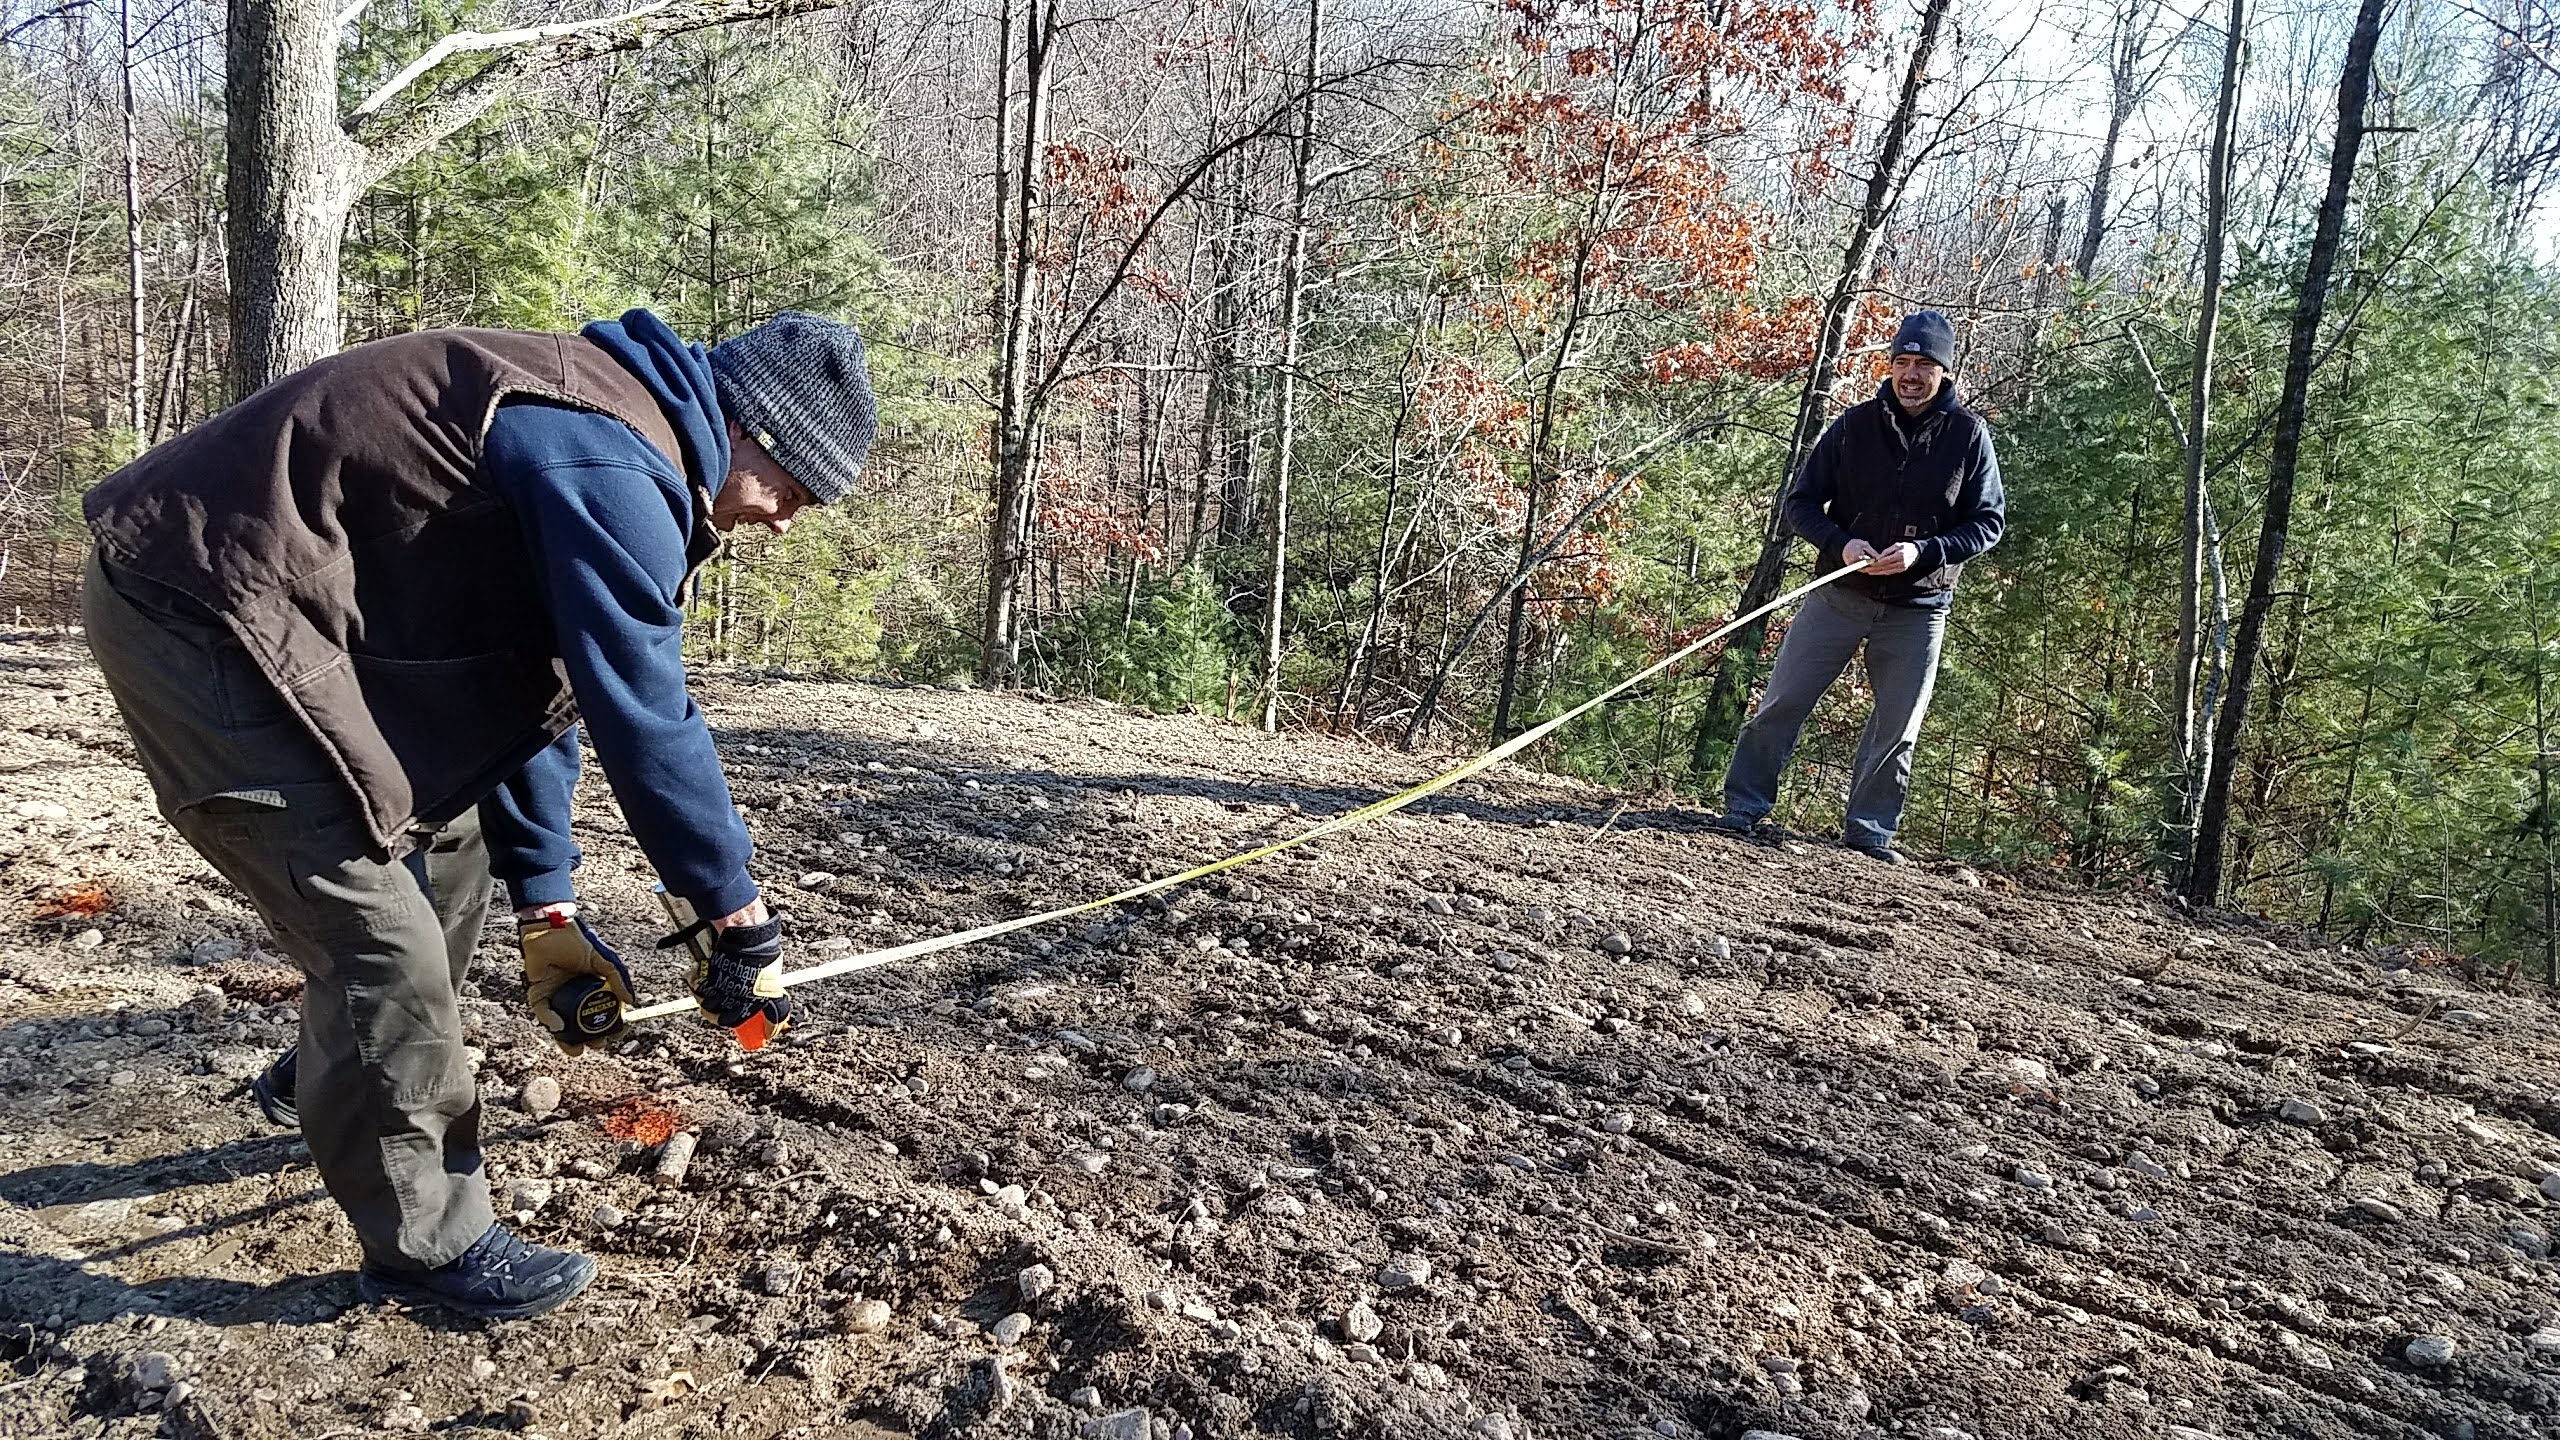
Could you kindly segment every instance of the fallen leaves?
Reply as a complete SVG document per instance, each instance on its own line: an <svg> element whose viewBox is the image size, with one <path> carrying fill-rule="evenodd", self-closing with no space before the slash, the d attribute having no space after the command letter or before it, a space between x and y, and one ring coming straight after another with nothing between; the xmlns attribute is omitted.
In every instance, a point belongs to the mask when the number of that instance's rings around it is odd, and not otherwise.
<svg viewBox="0 0 2560 1440"><path fill-rule="evenodd" d="M54 898L39 904L31 917L38 921L73 918L86 919L98 916L113 908L113 901L104 883L92 880L73 886Z"/></svg>
<svg viewBox="0 0 2560 1440"><path fill-rule="evenodd" d="M601 1123L606 1134L652 1146L661 1145L683 1128L683 1118L677 1111L659 1104L647 1095L633 1095L613 1106Z"/></svg>

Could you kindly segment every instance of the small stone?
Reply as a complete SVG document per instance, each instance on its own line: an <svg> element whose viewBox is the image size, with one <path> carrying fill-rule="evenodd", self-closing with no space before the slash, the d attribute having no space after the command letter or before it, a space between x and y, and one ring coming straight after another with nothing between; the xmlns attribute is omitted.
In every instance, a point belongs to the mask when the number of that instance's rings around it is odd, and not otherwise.
<svg viewBox="0 0 2560 1440"><path fill-rule="evenodd" d="M2052 1177L2042 1172L2026 1166L2018 1166L2013 1169L2012 1177L2015 1182L2026 1188L2034 1190L2050 1190L2054 1183Z"/></svg>
<svg viewBox="0 0 2560 1440"><path fill-rule="evenodd" d="M1731 943L1726 937L1719 935L1714 938L1709 947L1709 953L1717 960L1729 960L1732 955Z"/></svg>
<svg viewBox="0 0 2560 1440"><path fill-rule="evenodd" d="M2443 1335L2426 1334L2413 1337L2405 1347L2404 1356L2410 1364L2423 1368L2438 1368L2449 1364L2456 1354L2455 1341Z"/></svg>
<svg viewBox="0 0 2560 1440"><path fill-rule="evenodd" d="M798 878L798 887L809 890L820 890L832 885L837 878L833 873L821 870L812 870L801 874Z"/></svg>
<svg viewBox="0 0 2560 1440"><path fill-rule="evenodd" d="M2526 1342L2529 1348L2544 1354L2560 1355L2560 1327L2550 1327L2539 1330L2528 1336Z"/></svg>
<svg viewBox="0 0 2560 1440"><path fill-rule="evenodd" d="M1157 1080L1156 1072L1150 1067L1142 1065L1131 1069L1120 1082L1123 1088L1133 1093L1144 1094L1153 1088Z"/></svg>
<svg viewBox="0 0 2560 1440"><path fill-rule="evenodd" d="M1067 1403L1072 1407L1088 1411L1099 1410L1102 1403L1101 1395L1097 1388L1089 1385L1079 1387L1069 1393Z"/></svg>
<svg viewBox="0 0 2560 1440"><path fill-rule="evenodd" d="M1523 962L1516 953L1505 950L1497 950L1489 957L1489 962L1495 969L1504 973L1513 973L1520 969Z"/></svg>
<svg viewBox="0 0 2560 1440"><path fill-rule="evenodd" d="M1342 1346L1342 1354L1354 1363L1376 1365L1383 1363L1380 1354L1375 1347L1367 1343L1353 1342Z"/></svg>
<svg viewBox="0 0 2560 1440"><path fill-rule="evenodd" d="M892 1308L884 1301L876 1299L860 1299L843 1310L843 1327L848 1333L859 1334L875 1333L886 1328L893 1316Z"/></svg>
<svg viewBox="0 0 2560 1440"><path fill-rule="evenodd" d="M1603 1132L1614 1135L1623 1135L1629 1133L1633 1127L1633 1116L1627 1112L1612 1112L1602 1116L1598 1126Z"/></svg>
<svg viewBox="0 0 2560 1440"><path fill-rule="evenodd" d="M1432 1266L1428 1260L1417 1257L1397 1257L1386 1263L1377 1273L1377 1282L1383 1288L1390 1290L1404 1290L1417 1288L1427 1283L1432 1273Z"/></svg>
<svg viewBox="0 0 2560 1440"><path fill-rule="evenodd" d="M2315 1126L2325 1123L2326 1114L2319 1106L2308 1100L2297 1097L2287 1097L2280 1105L2278 1111L2279 1118L2288 1122L2308 1126Z"/></svg>
<svg viewBox="0 0 2560 1440"><path fill-rule="evenodd" d="M1033 1322L1029 1315L1021 1312L1012 1312L1001 1318L990 1329L989 1334L999 1345L1010 1346L1017 1344L1029 1333Z"/></svg>
<svg viewBox="0 0 2560 1440"><path fill-rule="evenodd" d="M2170 1178L2171 1172L2165 1167L2137 1152L2126 1161L2126 1167L2147 1178L2157 1181L2164 1181Z"/></svg>
<svg viewBox="0 0 2560 1440"><path fill-rule="evenodd" d="M548 1182L532 1178L519 1178L508 1183L500 1204L501 1211L520 1220L527 1219L540 1212L552 1198L552 1188Z"/></svg>
<svg viewBox="0 0 2560 1440"><path fill-rule="evenodd" d="M96 949L103 945L105 938L103 931L95 928L80 931L70 942L73 948L86 951Z"/></svg>
<svg viewBox="0 0 2560 1440"><path fill-rule="evenodd" d="M133 1356L129 1373L132 1388L137 1391L152 1392L167 1390L176 1380L178 1363L175 1356L166 1352L150 1351Z"/></svg>
<svg viewBox="0 0 2560 1440"><path fill-rule="evenodd" d="M1146 1410L1134 1408L1087 1420L1080 1429L1084 1440L1150 1440L1150 1418Z"/></svg>
<svg viewBox="0 0 2560 1440"><path fill-rule="evenodd" d="M2560 1203L2560 1172L2544 1174L2538 1183L2539 1190L2546 1198Z"/></svg>
<svg viewBox="0 0 2560 1440"><path fill-rule="evenodd" d="M1020 1300L1026 1305L1035 1305L1056 1287L1055 1273L1046 1264L1034 1264L1019 1271L1016 1278Z"/></svg>
<svg viewBox="0 0 2560 1440"><path fill-rule="evenodd" d="M2367 1196L2358 1198L2354 1203L2354 1209L2366 1217L2396 1224L2405 1222L2405 1213L2398 1207L2379 1197Z"/></svg>
<svg viewBox="0 0 2560 1440"><path fill-rule="evenodd" d="M627 1221L629 1215L617 1206L607 1202L597 1204L590 1213L590 1223L599 1230L610 1230L618 1228Z"/></svg>
<svg viewBox="0 0 2560 1440"><path fill-rule="evenodd" d="M162 1408L167 1411L174 1411L185 1405L196 1392L196 1388L191 1382L179 1381L169 1388L162 1400Z"/></svg>
<svg viewBox="0 0 2560 1440"><path fill-rule="evenodd" d="M520 1097L520 1104L525 1113L537 1120L542 1120L558 1109L562 1098L562 1086L556 1078L546 1075L536 1075L524 1083Z"/></svg>
<svg viewBox="0 0 2560 1440"><path fill-rule="evenodd" d="M1447 916L1452 914L1452 907L1446 899L1436 895L1426 898L1423 907L1426 912L1435 916Z"/></svg>
<svg viewBox="0 0 2560 1440"><path fill-rule="evenodd" d="M1158 1289L1147 1292L1143 1297L1143 1302L1147 1308L1171 1314L1179 1304L1178 1299L1170 1289Z"/></svg>
<svg viewBox="0 0 2560 1440"><path fill-rule="evenodd" d="M801 1267L794 1261L778 1260L768 1264L759 1275L759 1287L766 1295L779 1296L788 1294L797 1286L801 1273Z"/></svg>
<svg viewBox="0 0 2560 1440"><path fill-rule="evenodd" d="M1614 957L1622 957L1631 953L1633 946L1629 937L1622 933L1614 932L1602 937L1598 946L1604 953Z"/></svg>
<svg viewBox="0 0 2560 1440"><path fill-rule="evenodd" d="M1508 1416L1496 1413L1486 1415L1477 1420L1472 1428L1472 1433L1486 1440L1514 1440L1515 1430Z"/></svg>
<svg viewBox="0 0 2560 1440"><path fill-rule="evenodd" d="M1374 1342L1383 1331L1382 1321L1373 1308L1364 1300L1356 1300L1345 1312L1341 1320L1341 1330L1346 1340L1354 1342Z"/></svg>

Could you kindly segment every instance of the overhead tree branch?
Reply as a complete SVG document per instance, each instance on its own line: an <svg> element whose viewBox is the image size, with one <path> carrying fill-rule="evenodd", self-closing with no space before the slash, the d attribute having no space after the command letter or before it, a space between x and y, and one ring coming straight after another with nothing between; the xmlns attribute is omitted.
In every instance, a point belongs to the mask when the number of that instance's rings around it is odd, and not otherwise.
<svg viewBox="0 0 2560 1440"><path fill-rule="evenodd" d="M359 186L372 184L478 118L523 79L611 54L643 49L671 36L747 21L784 18L836 8L840 0L652 0L649 4L612 16L491 34L461 32L443 39L364 102L345 121L346 130L369 152L359 171ZM446 92L397 117L385 114L384 105L455 56L495 50L507 52Z"/></svg>
<svg viewBox="0 0 2560 1440"><path fill-rule="evenodd" d="M378 111L391 100L456 54L507 49L563 38L598 29L633 24L669 8L674 0L652 0L636 8L617 15L495 32L457 31L446 35L394 75L354 109L349 117L350 124L359 123ZM350 7L348 14L360 13L360 4Z"/></svg>

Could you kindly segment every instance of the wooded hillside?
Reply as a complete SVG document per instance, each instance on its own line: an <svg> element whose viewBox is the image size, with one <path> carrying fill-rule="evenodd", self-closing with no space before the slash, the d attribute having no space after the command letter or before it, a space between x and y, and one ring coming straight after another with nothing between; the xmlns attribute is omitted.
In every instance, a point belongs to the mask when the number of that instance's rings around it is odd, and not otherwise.
<svg viewBox="0 0 2560 1440"><path fill-rule="evenodd" d="M2008 10L1843 1L1521 0L1499 6L998 0L963 5L657 0L610 17L531 4L12 0L0 38L0 616L35 625L74 614L80 492L121 460L331 345L437 324L564 328L641 303L707 342L792 306L857 318L872 337L887 426L867 494L714 567L695 621L705 656L815 675L978 679L1463 751L1535 723L1783 585L1772 500L1813 434L1874 385L1891 321L1925 305L1957 318L1964 392L1993 419L2009 487L2011 535L1965 577L1905 833L1918 848L2111 883L2143 878L2357 939L2454 950L2552 975L2560 942L2560 416L2550 396L2560 325L2549 196L2560 149L2559 21L2536 0L2174 8L2148 0ZM1773 632L1561 734L1539 763L1638 792L1709 793ZM1819 716L1783 820L1828 829L1860 716L1845 695Z"/></svg>

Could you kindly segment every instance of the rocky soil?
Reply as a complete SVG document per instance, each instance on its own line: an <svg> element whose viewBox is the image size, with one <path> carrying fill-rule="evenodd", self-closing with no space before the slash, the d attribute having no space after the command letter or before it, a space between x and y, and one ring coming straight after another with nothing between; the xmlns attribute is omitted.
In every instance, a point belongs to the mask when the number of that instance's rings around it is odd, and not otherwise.
<svg viewBox="0 0 2560 1440"><path fill-rule="evenodd" d="M2450 966L2184 914L2147 894L2066 891L1933 862L1890 871L1811 839L1743 843L1705 832L1699 817L1505 768L1397 815L1169 897L801 990L814 1021L752 1058L697 1022L660 1022L615 1055L564 1061L518 1009L510 944L484 948L465 1004L487 1104L491 1178L524 1232L604 1259L595 1289L552 1318L483 1328L358 1302L352 1241L298 1146L240 1099L239 1085L294 1035L295 981L244 904L156 819L108 701L74 639L0 638L0 1434L15 1436L1091 1436L1882 1437L2547 1437L2560 1433L2560 1006L2475 985ZM1274 838L1433 772L1427 759L1082 703L712 674L700 686L803 963L1086 899ZM587 895L658 994L673 993L639 859L601 787L583 798ZM699 1142L680 1184L656 1174L669 1131Z"/></svg>

